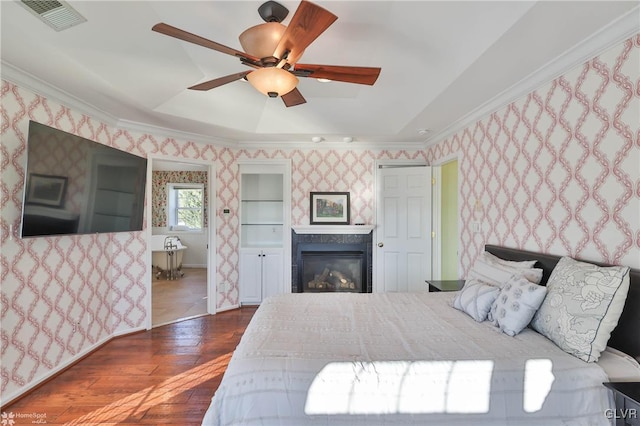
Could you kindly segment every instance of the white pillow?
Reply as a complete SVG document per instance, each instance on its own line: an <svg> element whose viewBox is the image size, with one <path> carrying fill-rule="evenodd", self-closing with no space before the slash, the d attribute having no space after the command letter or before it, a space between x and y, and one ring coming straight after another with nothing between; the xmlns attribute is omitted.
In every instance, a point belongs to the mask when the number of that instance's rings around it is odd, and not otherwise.
<svg viewBox="0 0 640 426"><path fill-rule="evenodd" d="M490 261L504 265L513 267L518 268L533 268L537 260L517 261L511 261L500 258L486 251L484 251L481 256Z"/></svg>
<svg viewBox="0 0 640 426"><path fill-rule="evenodd" d="M480 280L486 283L495 285L501 287L514 275L522 275L534 284L539 284L542 278L543 273L543 269L515 267L498 263L484 256L479 256L470 271L467 278Z"/></svg>
<svg viewBox="0 0 640 426"><path fill-rule="evenodd" d="M629 268L620 266L604 267L577 261L568 257L562 257L554 269L547 284L548 292L547 297L532 321L532 327L555 343L566 352L588 362L596 361L605 348L611 333L617 324L624 306L629 287Z"/></svg>
<svg viewBox="0 0 640 426"><path fill-rule="evenodd" d="M523 276L514 275L502 288L491 309L492 323L507 335L514 336L522 331L528 325L545 298L547 290L545 287L532 283Z"/></svg>
<svg viewBox="0 0 640 426"><path fill-rule="evenodd" d="M476 321L481 322L485 320L490 309L500 291L499 287L488 284L481 281L472 279L467 281L464 286L457 294L453 302L453 307L466 313Z"/></svg>

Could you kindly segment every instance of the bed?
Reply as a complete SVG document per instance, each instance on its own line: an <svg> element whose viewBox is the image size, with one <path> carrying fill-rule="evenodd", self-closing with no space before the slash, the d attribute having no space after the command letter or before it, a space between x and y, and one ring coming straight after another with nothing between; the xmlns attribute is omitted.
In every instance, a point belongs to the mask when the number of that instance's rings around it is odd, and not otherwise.
<svg viewBox="0 0 640 426"><path fill-rule="evenodd" d="M479 322L450 306L455 293L315 294L287 294L266 299L255 314L233 356L203 421L203 425L402 425L406 424L543 425L610 425L607 415L614 406L611 394L603 385L615 370L616 380L640 380L640 366L628 356L640 358L640 271L631 270L629 291L622 315L599 362L585 362L565 352L545 337L528 327L513 337L500 332L488 322ZM542 284L546 282L559 257L487 245L486 250L503 259L518 260L538 259L536 266L544 269Z"/></svg>

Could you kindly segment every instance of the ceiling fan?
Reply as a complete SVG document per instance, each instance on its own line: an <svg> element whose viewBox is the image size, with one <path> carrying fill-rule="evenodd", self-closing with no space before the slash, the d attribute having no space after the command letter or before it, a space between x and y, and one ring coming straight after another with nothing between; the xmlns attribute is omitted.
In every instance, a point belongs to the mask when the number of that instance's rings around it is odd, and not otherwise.
<svg viewBox="0 0 640 426"><path fill-rule="evenodd" d="M247 79L257 90L270 97L281 97L287 107L303 104L306 100L297 88L298 77L308 77L359 84L374 85L382 68L308 64L297 63L305 49L337 19L336 15L309 1L302 0L288 26L282 24L288 13L288 9L273 0L260 5L258 11L265 23L249 28L238 37L244 51L237 50L164 23L159 23L151 27L153 31L237 57L241 63L255 69L233 74L211 80L189 87L193 90L209 90L243 78Z"/></svg>

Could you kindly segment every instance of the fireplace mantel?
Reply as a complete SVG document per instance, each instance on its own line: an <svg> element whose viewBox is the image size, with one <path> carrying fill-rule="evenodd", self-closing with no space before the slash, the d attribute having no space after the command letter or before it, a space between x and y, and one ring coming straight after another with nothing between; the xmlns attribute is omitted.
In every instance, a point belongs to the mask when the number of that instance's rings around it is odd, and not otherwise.
<svg viewBox="0 0 640 426"><path fill-rule="evenodd" d="M291 228L298 234L369 234L374 229L374 225L295 225Z"/></svg>

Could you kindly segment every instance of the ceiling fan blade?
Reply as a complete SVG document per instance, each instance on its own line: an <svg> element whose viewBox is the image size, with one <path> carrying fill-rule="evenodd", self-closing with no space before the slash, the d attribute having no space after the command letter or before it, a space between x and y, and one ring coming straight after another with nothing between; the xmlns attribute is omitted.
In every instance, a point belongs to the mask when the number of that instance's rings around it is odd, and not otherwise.
<svg viewBox="0 0 640 426"><path fill-rule="evenodd" d="M301 64L296 64L294 74L299 77L303 77L322 78L337 81L360 84L373 85L376 81L381 71L381 68L373 67L336 66L332 65Z"/></svg>
<svg viewBox="0 0 640 426"><path fill-rule="evenodd" d="M273 56L281 60L288 51L287 62L294 64L300 57L306 48L337 19L337 16L323 8L307 1L303 0L296 11L277 46Z"/></svg>
<svg viewBox="0 0 640 426"><path fill-rule="evenodd" d="M158 23L152 27L152 30L178 39L192 43L240 58L256 62L259 62L259 58L254 57L246 53L196 35L172 26L164 23Z"/></svg>
<svg viewBox="0 0 640 426"><path fill-rule="evenodd" d="M189 87L189 89L194 90L206 91L223 85L243 78L252 71L246 71L237 73L211 80Z"/></svg>
<svg viewBox="0 0 640 426"><path fill-rule="evenodd" d="M290 107L306 103L305 99L297 88L295 88L281 97L283 101L287 107Z"/></svg>

